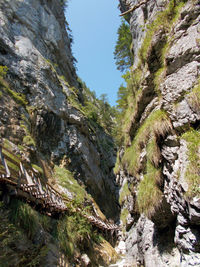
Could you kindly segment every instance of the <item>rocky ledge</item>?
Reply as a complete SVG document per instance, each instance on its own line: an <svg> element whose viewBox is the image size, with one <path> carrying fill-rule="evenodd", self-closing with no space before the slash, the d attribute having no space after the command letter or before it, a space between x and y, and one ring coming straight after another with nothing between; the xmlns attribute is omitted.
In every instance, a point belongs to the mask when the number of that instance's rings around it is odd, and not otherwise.
<svg viewBox="0 0 200 267"><path fill-rule="evenodd" d="M135 60L132 72L133 80L135 76L138 84L138 73L140 77L139 82L133 102L129 123L124 131L125 141L125 147L119 155L118 180L122 186L121 195L122 212L121 217L124 222L126 233L124 238L126 245L127 254L137 266L143 265L148 266L200 266L200 232L199 228L200 218L200 141L200 88L199 84L200 62L200 47L199 43L200 35L200 1L154 1L150 0L133 12L128 14L133 41ZM138 3L138 1L125 1L120 1L122 13Z"/></svg>

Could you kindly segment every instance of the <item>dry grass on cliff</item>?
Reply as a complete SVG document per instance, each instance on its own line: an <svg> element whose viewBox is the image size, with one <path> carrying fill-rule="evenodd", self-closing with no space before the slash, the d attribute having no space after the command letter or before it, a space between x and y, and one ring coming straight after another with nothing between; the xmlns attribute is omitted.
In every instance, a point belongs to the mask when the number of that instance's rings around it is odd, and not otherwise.
<svg viewBox="0 0 200 267"><path fill-rule="evenodd" d="M12 208L16 210L18 207L18 212L17 217L11 211L10 207L5 207L1 201L0 203L0 252L0 266L4 267L15 266L42 266L42 262L48 252L46 244L34 244L31 240L31 234L28 239L27 234L27 230L29 234L34 229L28 227L33 227L32 223L35 223L35 219L31 223L29 222L33 219L32 215L32 211L26 209L27 205L20 202L15 202L15 208L12 202ZM19 217L19 215L23 217Z"/></svg>
<svg viewBox="0 0 200 267"><path fill-rule="evenodd" d="M126 182L123 186L121 190L119 201L119 204L122 205L126 198L126 197L130 195L131 193L128 187L128 183Z"/></svg>
<svg viewBox="0 0 200 267"><path fill-rule="evenodd" d="M161 179L161 170L156 168L149 162L147 162L147 172L144 176L143 180L139 183L137 197L137 203L138 211L141 213L139 214L144 213L149 219L154 214L159 207L162 200L163 194L159 188L157 184L160 183Z"/></svg>
<svg viewBox="0 0 200 267"><path fill-rule="evenodd" d="M131 130L133 125L137 123L137 119L141 111L141 102L147 99L146 95L143 99L143 94L141 82L142 73L142 69L145 70L140 66L144 65L147 60L148 54L151 48L152 44L152 40L156 32L157 32L162 28L166 34L166 39L158 52L159 56L160 66L158 70L154 74L153 82L154 86L152 90L152 95L156 94L160 96L159 86L165 75L166 70L165 61L165 56L169 47L170 41L168 37L167 38L167 33L170 32L174 23L179 17L181 8L183 7L186 1L182 0L174 6L174 1L170 0L164 11L158 12L156 19L149 25L147 27L147 31L142 45L139 51L139 55L140 61L136 69L127 84L127 88L128 87L136 88L137 90L130 91L131 93L132 99L131 103L128 103L128 107L123 120L123 127L122 132L124 136L124 143L126 146L130 146L131 140Z"/></svg>
<svg viewBox="0 0 200 267"><path fill-rule="evenodd" d="M200 132L196 130L192 129L191 130L187 132L182 135L182 138L187 141L187 146L188 150L187 154L188 158L188 163L185 175L186 180L189 186L188 190L186 193L187 197L191 198L196 196L196 195L200 196Z"/></svg>
<svg viewBox="0 0 200 267"><path fill-rule="evenodd" d="M155 136L153 136L148 143L147 148L147 157L150 161L155 167L156 168L158 168L161 161L161 153L160 148L158 144Z"/></svg>
<svg viewBox="0 0 200 267"><path fill-rule="evenodd" d="M157 143L160 138L164 138L164 136L172 131L172 126L170 120L165 112L161 110L156 110L147 118L143 124L139 129L133 141L131 146L125 152L122 161L123 166L128 168L129 173L133 175L133 176L137 176L138 172L145 168L142 165L140 156L143 149L145 149L148 143L150 143L149 148L150 146L149 153L150 161L154 162L157 167L160 159L160 153L156 154L150 152L151 151L158 151L158 147Z"/></svg>
<svg viewBox="0 0 200 267"><path fill-rule="evenodd" d="M59 184L64 188L65 188L72 194L73 198L76 198L79 203L82 203L87 194L84 188L78 184L78 183L75 179L72 172L71 172L67 169L63 167L64 168L58 167L60 166L55 166L54 171L55 171L55 175L57 179ZM88 196L89 198L89 195Z"/></svg>
<svg viewBox="0 0 200 267"><path fill-rule="evenodd" d="M27 104L27 102L25 96L22 94L18 93L10 88L8 83L5 81L4 77L5 77L8 70L9 69L5 66L1 66L0 64L0 84L1 98L3 94L3 92L9 94L16 103L22 106L26 106Z"/></svg>
<svg viewBox="0 0 200 267"><path fill-rule="evenodd" d="M123 225L126 225L126 220L129 213L128 209L127 208L123 208L123 210L122 210L120 215L120 219L123 223Z"/></svg>
<svg viewBox="0 0 200 267"><path fill-rule="evenodd" d="M156 211L160 206L162 199L163 195L160 189L157 187L155 185L153 178L149 179L150 178L145 176L141 183L139 185L137 198L137 202L138 210L140 214L144 213L148 218L150 218L154 215Z"/></svg>
<svg viewBox="0 0 200 267"><path fill-rule="evenodd" d="M191 93L188 94L188 101L193 110L198 114L200 114L200 81L199 79L197 86L195 86Z"/></svg>
<svg viewBox="0 0 200 267"><path fill-rule="evenodd" d="M130 77L124 77L127 84L127 89L128 87L129 94L127 98L127 106L128 106L123 115L124 115L122 119L123 122L122 127L122 132L124 136L124 140L125 145L129 145L130 141L131 143L130 136L130 130L133 123L138 112L138 104L142 96L141 84L142 78L142 69L138 68L132 73L131 73Z"/></svg>
<svg viewBox="0 0 200 267"><path fill-rule="evenodd" d="M159 146L159 142L164 139L166 135L172 132L172 127L171 122L169 118L165 112L161 110L156 110L145 120L143 124L139 129L135 137L131 146L125 151L124 156L122 160L124 167L128 169L129 173L138 179L137 205L139 213L143 213L150 218L155 212L160 205L163 195L159 187L162 183L162 178L160 166L161 160L161 152ZM144 174L142 181L140 181L142 172Z"/></svg>
<svg viewBox="0 0 200 267"><path fill-rule="evenodd" d="M148 30L146 34L145 38L139 52L140 59L143 64L147 61L146 60L149 49L150 48L152 39L156 31L157 31L162 28L166 29L164 30L168 32L174 23L178 18L180 14L180 10L184 5L186 1L184 0L180 0L178 4L174 6L174 1L172 0L168 3L166 10L159 12L156 18L152 23L153 24L148 25Z"/></svg>

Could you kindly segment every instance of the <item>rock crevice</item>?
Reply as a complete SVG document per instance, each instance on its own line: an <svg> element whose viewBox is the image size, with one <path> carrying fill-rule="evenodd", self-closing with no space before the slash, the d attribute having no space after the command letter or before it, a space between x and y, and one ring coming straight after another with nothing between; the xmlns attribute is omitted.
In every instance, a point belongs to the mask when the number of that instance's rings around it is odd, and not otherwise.
<svg viewBox="0 0 200 267"><path fill-rule="evenodd" d="M138 87L141 91L141 95L146 91L150 91L151 101L147 101L148 97L144 95L145 102L141 96L133 100L142 108L133 109L128 129L125 133L127 142L119 161L121 168L117 174L118 181L123 185L123 179L127 180L129 187L129 191L123 201L122 206L121 217L125 223L126 234L124 238L126 245L126 251L128 258L132 257L132 261L139 265L152 266L200 266L199 253L199 238L200 232L198 228L200 215L199 210L199 164L199 115L200 106L199 95L199 63L200 47L198 43L199 35L200 1L179 1L148 1L145 6L140 8L129 14L130 27L133 39L135 59L133 67L133 80L136 71L140 70L142 77L149 77L151 83L147 83L145 88L143 80ZM171 125L168 131L164 130L164 118L160 124L152 120L150 135L145 134L145 126L156 110L165 113L167 121ZM127 6L134 6L138 1L120 1L122 12L128 10ZM167 24L165 20L171 16L171 20ZM160 155L157 161L154 157ZM131 176L126 174L131 172ZM139 157L139 161L135 157Z"/></svg>

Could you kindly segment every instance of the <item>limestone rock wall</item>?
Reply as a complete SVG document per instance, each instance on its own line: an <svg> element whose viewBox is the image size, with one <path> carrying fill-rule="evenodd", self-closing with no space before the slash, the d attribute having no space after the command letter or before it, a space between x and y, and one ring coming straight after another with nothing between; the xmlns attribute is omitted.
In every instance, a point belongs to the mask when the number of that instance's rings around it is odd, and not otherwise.
<svg viewBox="0 0 200 267"><path fill-rule="evenodd" d="M77 80L71 48L71 37L66 30L67 24L65 20L64 11L60 1L50 0L0 0L0 65L9 68L5 78L9 89L3 89L3 95L0 100L0 123L1 137L8 139L17 145L23 145L33 160L39 156L47 161L50 167L52 162L59 164L63 157L80 184L85 185L86 189L95 199L102 209L109 217L116 218L118 208L116 203L117 193L114 176L112 170L115 160L115 150L112 139L100 127L95 130L90 126L87 118L72 102L72 96L76 95L80 105L83 104L82 90ZM23 97L24 102L20 101Z"/></svg>
<svg viewBox="0 0 200 267"><path fill-rule="evenodd" d="M119 159L121 168L118 172L117 177L122 186L121 193L122 217L125 222L126 230L126 236L127 254L132 257L134 264L149 266L200 266L199 232L200 214L200 196L199 192L200 180L200 171L199 167L200 159L200 131L200 89L199 84L200 62L200 47L199 43L200 33L200 1L154 1L150 0L135 11L129 14L131 32L133 37L133 44L135 59L132 70L132 78L140 73L139 84L132 102L132 107L129 123L124 132L125 140L125 147L120 154ZM120 1L122 13L139 1ZM127 193L124 184L129 185ZM166 18L169 23L164 23Z"/></svg>

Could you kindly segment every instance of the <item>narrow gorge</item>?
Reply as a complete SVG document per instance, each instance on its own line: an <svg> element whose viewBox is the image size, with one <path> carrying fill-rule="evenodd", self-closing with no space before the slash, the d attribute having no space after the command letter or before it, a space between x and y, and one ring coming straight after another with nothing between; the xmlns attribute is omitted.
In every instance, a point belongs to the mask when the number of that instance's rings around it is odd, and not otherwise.
<svg viewBox="0 0 200 267"><path fill-rule="evenodd" d="M119 9L123 18L118 33L118 40L114 54L118 70L122 70L126 85L119 88L116 108L96 96L77 75L72 49L72 40L65 12L67 1L61 0L0 0L0 255L0 267L25 267L88 266L133 267L200 266L200 83L199 79L200 65L200 0L119 0Z"/></svg>

